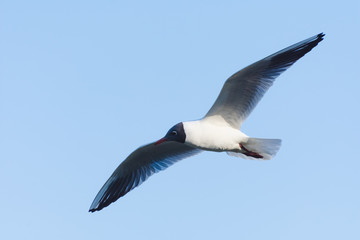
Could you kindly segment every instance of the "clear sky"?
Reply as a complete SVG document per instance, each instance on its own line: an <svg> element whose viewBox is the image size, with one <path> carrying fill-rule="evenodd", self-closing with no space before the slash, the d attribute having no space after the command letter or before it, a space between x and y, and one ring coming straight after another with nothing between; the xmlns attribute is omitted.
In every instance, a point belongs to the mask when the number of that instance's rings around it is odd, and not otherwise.
<svg viewBox="0 0 360 240"><path fill-rule="evenodd" d="M360 158L359 153L360 115L359 76L360 10L359 1L160 1L0 1L0 228L0 239L248 239L360 239ZM120 162L139 146L158 139L176 122L201 118L213 103L227 77L249 64L292 44L321 32L326 34L324 41L280 76L244 124L242 130L250 136L283 139L283 144L276 157L269 161L253 161L230 157L224 153L204 153L182 161L150 178L139 187L100 212L89 213L88 209L98 191Z"/></svg>

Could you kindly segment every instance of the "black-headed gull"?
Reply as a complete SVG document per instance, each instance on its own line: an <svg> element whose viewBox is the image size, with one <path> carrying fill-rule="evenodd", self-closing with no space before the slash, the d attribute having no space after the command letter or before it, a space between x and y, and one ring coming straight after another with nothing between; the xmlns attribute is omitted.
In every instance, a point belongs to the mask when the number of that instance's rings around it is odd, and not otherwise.
<svg viewBox="0 0 360 240"><path fill-rule="evenodd" d="M254 63L231 76L225 83L217 99L206 115L201 120L181 122L172 127L162 139L139 148L130 154L119 166L110 177L98 193L90 207L89 211L94 212L107 206L138 186L154 173L165 169L180 160L204 151L227 152L229 155L249 159L258 159L265 160L273 158L281 146L281 139L271 139L251 138L239 130L243 122L278 76L323 40L325 34L321 33L317 35L295 44Z"/></svg>

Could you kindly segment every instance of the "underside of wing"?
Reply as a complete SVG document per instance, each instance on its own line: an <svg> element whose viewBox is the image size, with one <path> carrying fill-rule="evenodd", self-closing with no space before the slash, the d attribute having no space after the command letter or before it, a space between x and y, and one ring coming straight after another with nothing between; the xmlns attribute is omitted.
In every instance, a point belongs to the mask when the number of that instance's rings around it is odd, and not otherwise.
<svg viewBox="0 0 360 240"><path fill-rule="evenodd" d="M217 99L205 117L206 118L216 117L219 120L219 116L234 128L240 128L241 124L251 112L266 92L272 85L276 77L277 77L303 56L316 46L319 42L323 40L324 35L322 33L295 44L263 59L245 68L231 76L225 83Z"/></svg>
<svg viewBox="0 0 360 240"><path fill-rule="evenodd" d="M97 211L107 206L133 189L138 186L148 178L148 177L157 172L165 169L180 160L192 156L202 151L181 143L170 141L156 145L152 143L139 148L129 155L126 160L123 161L110 177L101 189L95 198L89 210L91 212Z"/></svg>

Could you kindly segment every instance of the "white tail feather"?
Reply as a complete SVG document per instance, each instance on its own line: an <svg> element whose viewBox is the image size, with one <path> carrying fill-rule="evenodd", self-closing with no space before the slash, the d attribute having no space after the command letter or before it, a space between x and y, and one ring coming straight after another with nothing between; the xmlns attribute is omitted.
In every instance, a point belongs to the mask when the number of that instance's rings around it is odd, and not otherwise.
<svg viewBox="0 0 360 240"><path fill-rule="evenodd" d="M279 149L281 145L281 140L279 139L271 139L253 138L249 138L248 142L243 144L243 145L246 149L247 150L258 154L262 156L262 158L253 157L248 155L246 155L242 152L227 152L228 155L248 159L265 160L269 160L275 156Z"/></svg>

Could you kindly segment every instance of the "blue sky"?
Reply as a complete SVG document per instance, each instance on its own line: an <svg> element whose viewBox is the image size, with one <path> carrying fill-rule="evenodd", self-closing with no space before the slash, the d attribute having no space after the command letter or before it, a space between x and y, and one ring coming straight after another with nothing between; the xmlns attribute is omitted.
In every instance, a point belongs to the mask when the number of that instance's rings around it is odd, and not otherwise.
<svg viewBox="0 0 360 240"><path fill-rule="evenodd" d="M2 207L0 221L2 239L289 239L359 239L360 213L360 159L358 155L360 126L359 101L360 1L304 1L280 1L75 1L0 1L0 203ZM201 118L211 106L227 77L249 64L290 45L321 32L326 34L324 41L280 76L245 123L242 130L252 137L282 138L283 144L275 159L268 161L251 161L230 157L223 153L206 153L181 161L165 171L152 176L149 180L104 210L92 214L87 212L95 195L119 163L137 147L160 138L176 122Z"/></svg>

